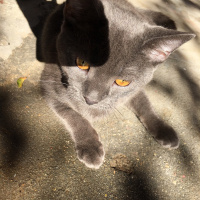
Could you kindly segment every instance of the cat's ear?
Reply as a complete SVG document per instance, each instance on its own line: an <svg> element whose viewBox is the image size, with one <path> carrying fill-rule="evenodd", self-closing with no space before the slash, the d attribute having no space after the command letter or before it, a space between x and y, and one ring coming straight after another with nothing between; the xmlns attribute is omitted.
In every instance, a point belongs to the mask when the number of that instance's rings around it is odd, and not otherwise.
<svg viewBox="0 0 200 200"><path fill-rule="evenodd" d="M195 37L195 34L182 32L176 31L169 31L168 33L169 35L166 34L166 31L165 33L162 37L162 35L158 37L154 37L146 41L144 45L143 44L143 49L142 51L149 60L154 64L158 64L163 62L168 58L170 54L183 44L188 41L194 37Z"/></svg>
<svg viewBox="0 0 200 200"><path fill-rule="evenodd" d="M154 22L156 25L161 26L165 28L172 29L176 30L176 25L174 21L167 16L160 12L157 12L149 10L141 10L141 12Z"/></svg>
<svg viewBox="0 0 200 200"><path fill-rule="evenodd" d="M65 20L71 21L72 22L76 22L81 21L81 22L93 20L94 21L100 17L101 17L103 11L103 7L100 1L98 0L67 0L65 4L65 6L63 12Z"/></svg>
<svg viewBox="0 0 200 200"><path fill-rule="evenodd" d="M87 61L90 65L95 66L99 66L106 62L109 56L110 49L109 42L109 24L104 12L104 8L102 2L99 0L67 0L64 6L63 10L63 14L64 18L62 26L61 33L59 37L62 44L62 49L66 49L68 51L72 52L75 56Z"/></svg>

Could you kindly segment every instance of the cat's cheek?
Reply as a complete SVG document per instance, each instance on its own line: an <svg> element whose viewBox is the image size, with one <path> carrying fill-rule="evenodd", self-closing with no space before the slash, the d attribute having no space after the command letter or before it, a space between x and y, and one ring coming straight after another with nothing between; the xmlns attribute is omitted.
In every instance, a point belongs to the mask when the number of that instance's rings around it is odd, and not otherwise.
<svg viewBox="0 0 200 200"><path fill-rule="evenodd" d="M84 79L86 79L88 75L89 70L85 70L77 68L76 69L74 73L75 76L75 74Z"/></svg>
<svg viewBox="0 0 200 200"><path fill-rule="evenodd" d="M123 87L118 86L115 82L113 85L112 83L112 86L110 90L110 97L111 95L114 99L114 97L119 98L116 96L120 95L125 93L124 92L126 93L129 89L130 91L130 87L129 86Z"/></svg>
<svg viewBox="0 0 200 200"><path fill-rule="evenodd" d="M81 70L81 71L85 78L86 76L87 78L89 71L89 70Z"/></svg>
<svg viewBox="0 0 200 200"><path fill-rule="evenodd" d="M83 81L87 78L88 72L87 70L82 70L77 67L73 68L70 69L68 68L66 71L69 77L72 77L74 81L80 81L78 82Z"/></svg>

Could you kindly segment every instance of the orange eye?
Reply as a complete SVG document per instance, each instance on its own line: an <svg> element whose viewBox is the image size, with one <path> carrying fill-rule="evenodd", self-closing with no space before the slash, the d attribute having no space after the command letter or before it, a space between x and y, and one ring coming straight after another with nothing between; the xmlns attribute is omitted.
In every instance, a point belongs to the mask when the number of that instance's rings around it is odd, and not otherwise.
<svg viewBox="0 0 200 200"><path fill-rule="evenodd" d="M132 82L128 81L119 79L116 79L115 82L118 86L122 86L123 87L127 86Z"/></svg>
<svg viewBox="0 0 200 200"><path fill-rule="evenodd" d="M76 61L77 66L81 69L84 70L88 70L90 67L88 63L83 60L79 58L77 58Z"/></svg>

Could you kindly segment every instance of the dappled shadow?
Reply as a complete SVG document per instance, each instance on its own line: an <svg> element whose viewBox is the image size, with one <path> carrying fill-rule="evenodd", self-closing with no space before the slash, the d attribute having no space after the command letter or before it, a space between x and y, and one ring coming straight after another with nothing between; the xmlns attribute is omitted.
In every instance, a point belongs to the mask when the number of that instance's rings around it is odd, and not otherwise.
<svg viewBox="0 0 200 200"><path fill-rule="evenodd" d="M188 90L185 91L188 91L192 100L190 108L190 110L184 107L180 108L183 110L185 110L188 115L188 119L189 118L192 125L199 131L200 131L200 120L198 116L198 109L197 109L200 105L200 87L195 81L190 72L190 70L184 70L182 69L187 69L187 65L192 65L186 62L181 62L184 61L184 56L179 52L177 52L176 55L179 59L176 60L176 64L182 67L176 67L176 71L177 71L181 79L185 84L183 85L186 85ZM184 104L180 104L178 105L182 105ZM196 67L198 67L197 65Z"/></svg>
<svg viewBox="0 0 200 200"><path fill-rule="evenodd" d="M197 9L200 9L200 4L197 4L197 1L196 3L192 1L188 0L181 0L188 6L190 6Z"/></svg>
<svg viewBox="0 0 200 200"><path fill-rule="evenodd" d="M170 62L166 65L172 64L173 70L169 72L173 73L173 72L177 74L176 78L176 82L172 81L173 83L169 85L163 81L160 77L154 81L150 83L152 87L157 89L158 91L162 92L167 96L173 100L173 104L176 105L177 109L182 111L184 113L185 119L182 123L183 123L185 127L185 123L189 124L190 128L188 128L185 132L186 135L190 135L190 137L194 137L194 134L197 134L198 137L200 137L200 118L198 109L200 105L200 87L197 83L197 79L193 78L191 71L192 67L199 67L187 62L183 55L178 50L169 58ZM186 141L187 145L183 145L183 140L181 140L178 157L183 167L189 174L193 174L197 173L197 169L198 163L196 159L195 161L195 156L192 151L191 144ZM182 86L183 92L182 97L176 98L176 91ZM199 177L200 176L196 176L192 178L197 180L197 182Z"/></svg>
<svg viewBox="0 0 200 200"><path fill-rule="evenodd" d="M151 86L157 88L157 89L162 91L169 95L170 96L172 96L174 91L173 92L173 88L171 86L167 85L165 85L161 83L157 80L152 80L150 83Z"/></svg>
<svg viewBox="0 0 200 200"><path fill-rule="evenodd" d="M36 41L36 56L39 61L43 62L44 60L41 53L41 36L45 21L48 15L54 10L57 5L56 0L49 1L43 0L25 0L27 1L21 0L16 0L20 8L27 20L31 29L37 40Z"/></svg>
<svg viewBox="0 0 200 200"><path fill-rule="evenodd" d="M26 133L27 131L21 126L20 122L16 117L11 107L12 102L11 104L12 99L9 92L7 87L3 88L2 86L0 89L0 109L1 113L0 120L0 125L1 142L2 148L1 157L2 167L4 171L9 173L9 170L17 166L20 161L25 154L25 150L27 147L27 137Z"/></svg>
<svg viewBox="0 0 200 200"><path fill-rule="evenodd" d="M198 173L197 170L196 166L198 166L198 164L194 158L194 156L190 150L189 150L188 146L182 144L181 143L179 147L180 153L179 158L180 162L184 165L182 165L186 170L188 173L189 174L193 174ZM192 178L194 179L199 180L199 176L198 175L194 177Z"/></svg>
<svg viewBox="0 0 200 200"><path fill-rule="evenodd" d="M182 88L184 88L184 92L187 92L187 96L189 95L191 99L187 102L190 103L189 108L184 105L185 98L182 98L176 99L176 104L179 108L180 109L185 112L191 124L195 127L197 131L200 131L200 120L198 114L198 109L197 109L200 105L200 87L192 76L190 70L193 64L189 63L185 60L183 55L178 51L177 51L169 58L170 62L167 65L171 64L174 65L174 69L180 77L180 83L177 84L181 85L182 83ZM150 85L158 90L163 92L170 97L173 98L176 92L177 86L178 85L169 85L165 83L158 77L158 78L151 81ZM194 63L194 67L199 67L197 66L196 66ZM189 68L187 67L190 66Z"/></svg>
<svg viewBox="0 0 200 200"><path fill-rule="evenodd" d="M17 121L13 115L11 110L9 110L9 104L10 98L8 93L6 92L8 88L6 88L5 91L1 91L0 95L2 100L0 102L2 118L1 121L3 125L2 133L3 143L5 147L5 153L4 151L3 161L5 168L9 168L16 165L19 161L22 156L25 149L27 145L26 140L26 130L21 126L17 122ZM55 0L51 2L47 2L43 0L28 0L30 1L17 0L18 3L22 11L27 19L32 30L37 39L37 60L43 61L40 50L41 34L42 28L44 24L46 17L53 8L57 5ZM128 199L133 200L159 200L153 192L150 186L148 177L142 171L136 171L129 177L125 183ZM200 89L189 73L177 67L177 71L182 79L186 84L190 92L192 98L193 104L193 109L190 111L186 111L191 122L200 132L200 122L196 108L200 99ZM194 161L192 154L186 149L181 145L180 158L182 162L189 170L194 171L190 163ZM174 95L174 88L170 86L161 84L159 81L152 81L151 84L159 90L164 91L167 95L172 96ZM53 155L56 163L59 166L64 164L66 160L64 152L61 150L56 150ZM51 199L55 197L49 187L48 195L43 194L42 198L46 198ZM49 183L55 185L59 182L58 178L55 180ZM179 53L176 54L183 60L183 56ZM55 174L54 170L51 170L53 179ZM30 9L24 8L29 5ZM43 188L48 188L48 184L47 185ZM184 107L180 107L180 109L185 109ZM183 66L183 63L179 63L179 64ZM66 191L63 188L62 192Z"/></svg>
<svg viewBox="0 0 200 200"><path fill-rule="evenodd" d="M194 2L189 0L182 0L182 3L183 1L186 5L187 6L194 7L192 8L200 9L200 2L198 5L198 2ZM169 3L173 3L169 0L163 0L162 1L164 4Z"/></svg>
<svg viewBox="0 0 200 200"><path fill-rule="evenodd" d="M150 180L149 179L147 175L148 174L143 174L146 172L138 171L135 168L134 171L127 179L124 186L125 186L127 193L127 200L159 200L153 192L152 183L150 185L149 182Z"/></svg>
<svg viewBox="0 0 200 200"><path fill-rule="evenodd" d="M175 1L169 0L164 0L153 3L152 3L156 8L165 14L173 19L179 27L180 27L185 31L189 32L194 33L197 35L194 39L199 45L200 43L200 39L199 30L198 26L200 26L199 19L199 15L195 14L196 13L192 11L196 9L198 11L196 12L197 14L200 9L200 3L195 2L188 0L182 0L182 4L181 2L179 3ZM166 8L167 6L167 10Z"/></svg>
<svg viewBox="0 0 200 200"><path fill-rule="evenodd" d="M181 60L184 60L184 56L179 52L176 52L176 56L179 57L179 60L176 60L176 64L177 62L180 67L181 65L181 68L179 68L177 67L176 69L178 72L183 81L185 82L190 92L191 96L193 100L194 106L197 106L199 104L200 98L200 88L198 84L193 80L193 78L188 71L189 70L182 70L187 67L187 63L181 62Z"/></svg>

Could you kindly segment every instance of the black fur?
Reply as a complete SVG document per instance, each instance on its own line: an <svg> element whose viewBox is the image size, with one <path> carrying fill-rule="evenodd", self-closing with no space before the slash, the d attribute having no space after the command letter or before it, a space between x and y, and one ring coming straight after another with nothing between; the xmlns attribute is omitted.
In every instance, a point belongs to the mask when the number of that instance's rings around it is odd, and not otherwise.
<svg viewBox="0 0 200 200"><path fill-rule="evenodd" d="M94 66L98 66L104 64L107 60L109 56L109 36L108 21L105 16L103 6L101 2L96 0L91 1L91 0L78 1L74 0L73 1L69 0L64 4L60 5L52 15L48 19L52 24L47 23L48 25L44 30L43 34L47 38L50 31L51 35L48 39L45 38L46 43L43 44L43 53L45 50L46 59L45 57L45 62L50 63L58 63L57 48L60 53L59 61L62 66L74 66L76 62L74 62L77 57L80 57L88 62ZM49 49L54 49L54 51L46 52ZM61 10L65 10L62 13ZM72 63L69 63L69 59Z"/></svg>

